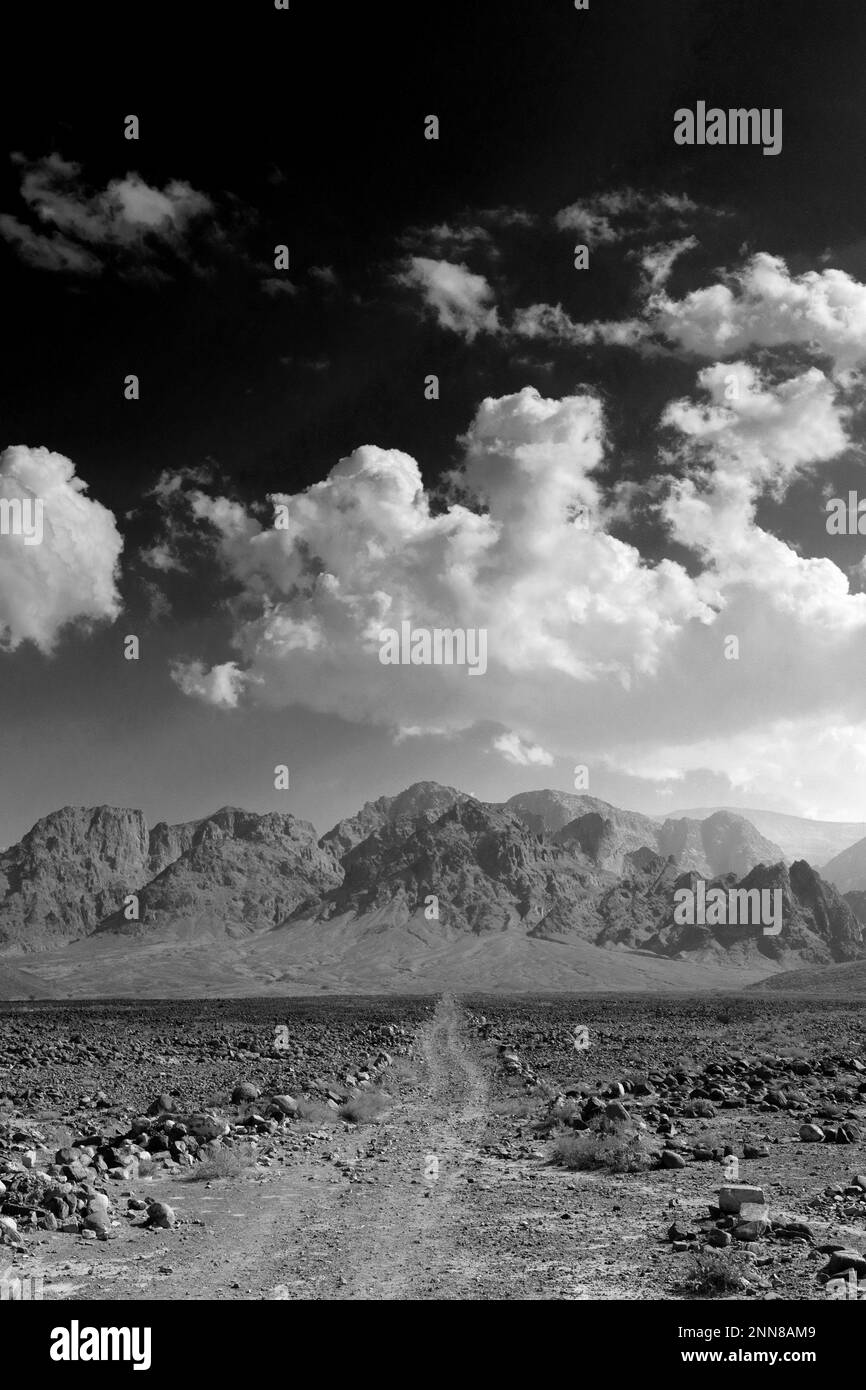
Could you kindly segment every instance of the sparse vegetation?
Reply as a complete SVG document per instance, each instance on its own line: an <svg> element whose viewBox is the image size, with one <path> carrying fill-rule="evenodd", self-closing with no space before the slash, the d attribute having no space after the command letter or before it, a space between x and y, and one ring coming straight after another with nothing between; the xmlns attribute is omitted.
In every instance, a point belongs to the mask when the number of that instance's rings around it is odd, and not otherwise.
<svg viewBox="0 0 866 1390"><path fill-rule="evenodd" d="M741 1287L742 1271L734 1256L729 1252L706 1250L691 1257L691 1262L679 1286L679 1291L701 1296L710 1297L738 1291Z"/></svg>
<svg viewBox="0 0 866 1390"><path fill-rule="evenodd" d="M297 1100L297 1112L298 1120L317 1126L324 1124L333 1124L338 1117L337 1111L321 1101L314 1099L306 1099L302 1097Z"/></svg>
<svg viewBox="0 0 866 1390"><path fill-rule="evenodd" d="M253 1164L254 1160L249 1149L221 1148L198 1164L183 1176L185 1182L199 1182L217 1179L229 1179L241 1177Z"/></svg>
<svg viewBox="0 0 866 1390"><path fill-rule="evenodd" d="M339 1110L339 1117L356 1124L366 1124L378 1122L391 1107L393 1103L392 1098L383 1091L359 1091L350 1097Z"/></svg>
<svg viewBox="0 0 866 1390"><path fill-rule="evenodd" d="M631 1123L615 1123L601 1116L582 1132L563 1132L556 1136L554 1148L554 1161L567 1169L580 1171L601 1170L617 1173L643 1172L649 1165L650 1156L645 1146L641 1132Z"/></svg>
<svg viewBox="0 0 866 1390"><path fill-rule="evenodd" d="M530 1096L517 1096L492 1102L489 1107L490 1113L497 1116L510 1116L514 1118L528 1118L534 1114L539 1106L537 1098Z"/></svg>

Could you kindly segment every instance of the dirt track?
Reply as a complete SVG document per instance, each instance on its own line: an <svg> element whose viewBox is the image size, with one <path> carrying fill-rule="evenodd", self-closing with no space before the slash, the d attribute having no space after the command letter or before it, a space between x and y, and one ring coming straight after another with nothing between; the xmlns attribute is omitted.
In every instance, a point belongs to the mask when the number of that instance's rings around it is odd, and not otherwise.
<svg viewBox="0 0 866 1390"><path fill-rule="evenodd" d="M262 1179L214 1182L206 1188L160 1182L160 1197L175 1204L188 1219L206 1223L178 1235L162 1232L156 1262L138 1252L130 1257L137 1270L117 1258L87 1263L94 1272L68 1290L77 1297L188 1299L220 1297L377 1300L471 1297L476 1262L461 1252L461 1234L469 1217L465 1202L469 1167L478 1166L477 1146L485 1120L488 1081L476 1047L469 1038L461 1008L446 998L420 1032L417 1082L380 1125L353 1136L328 1139L326 1154L353 1164L336 1180L333 1165L312 1159ZM110 1248L116 1258L126 1243L122 1235Z"/></svg>
<svg viewBox="0 0 866 1390"><path fill-rule="evenodd" d="M567 1009L562 1019L586 1019L602 1057L590 1063L563 1044L547 1008L484 1005L497 1027L490 1038L464 1006L446 997L405 1031L409 1054L394 1056L380 1082L394 1102L377 1120L357 1125L312 1120L291 1122L235 1175L200 1180L176 1167L111 1187L117 1209L134 1196L169 1202L179 1221L170 1231L117 1220L103 1243L39 1231L30 1238L25 1270L45 1275L45 1298L196 1300L668 1299L679 1296L683 1269L691 1257L673 1245L667 1231L674 1220L691 1225L705 1216L721 1176L720 1164L693 1161L678 1169L651 1168L643 1172L568 1171L551 1163L552 1143L533 1123L546 1107L523 1076L508 1076L495 1035L521 1036L535 1065L550 1063L561 1079L617 1074L618 1058L634 1048L656 1059L688 1038L720 1056L717 1035L704 1018L701 1033L685 1005L681 1017L633 1005L626 1019L618 1003ZM816 1239L861 1247L863 1226L825 1195L829 1183L849 1181L858 1148L800 1144L790 1117L763 1109L720 1111L715 1119L678 1120L686 1143L756 1140L767 1130L767 1157L743 1161L743 1179L768 1185L775 1218L810 1221ZM817 1250L759 1242L742 1254L748 1275L743 1297L823 1298L815 1280ZM795 1011L796 1028L820 1028L838 1048L841 1035L819 1010L814 1017ZM783 1009L775 1025L782 1046L786 1037ZM856 1010L847 1027L861 1028Z"/></svg>

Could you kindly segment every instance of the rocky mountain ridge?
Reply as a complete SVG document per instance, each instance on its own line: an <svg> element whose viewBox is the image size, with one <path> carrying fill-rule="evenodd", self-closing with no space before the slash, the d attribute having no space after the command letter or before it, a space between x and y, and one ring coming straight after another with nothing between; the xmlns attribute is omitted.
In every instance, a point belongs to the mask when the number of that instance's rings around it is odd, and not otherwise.
<svg viewBox="0 0 866 1390"><path fill-rule="evenodd" d="M317 839L313 825L286 812L257 814L230 807L179 827L160 823L151 830L138 810L65 808L40 820L19 843L0 855L0 951L30 955L82 939L115 944L125 938L193 944L293 932L299 924L344 922L383 931L418 927L435 942L514 935L532 940L576 942L676 959L772 962L787 968L856 960L866 953L860 921L852 907L804 861L787 866L779 849L735 813L721 812L701 822L680 818L660 823L590 797L552 791L519 794L500 806L480 802L454 789L427 781L370 803ZM751 927L680 927L674 921L674 892L701 879L721 887L774 887L782 891L785 929L778 938Z"/></svg>

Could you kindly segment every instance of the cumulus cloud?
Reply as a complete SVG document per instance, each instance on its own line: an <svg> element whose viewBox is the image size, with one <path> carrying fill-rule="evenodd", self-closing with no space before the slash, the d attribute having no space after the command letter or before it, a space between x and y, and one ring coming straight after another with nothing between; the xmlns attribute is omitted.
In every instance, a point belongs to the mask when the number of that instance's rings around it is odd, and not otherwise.
<svg viewBox="0 0 866 1390"><path fill-rule="evenodd" d="M38 268L81 275L99 275L110 262L123 274L154 277L165 273L157 263L172 259L195 263L191 238L203 228L204 239L218 240L222 234L213 221L216 212L212 199L183 180L171 179L162 189L150 186L135 172L109 182L103 190L88 188L80 165L55 153L33 162L18 153L11 158L21 171L20 195L31 220L26 222L10 214L0 215L0 234L15 247L23 260Z"/></svg>
<svg viewBox="0 0 866 1390"><path fill-rule="evenodd" d="M299 705L391 731L400 739L502 727L493 749L516 766L548 766L547 758L570 757L662 780L701 767L771 786L792 775L798 731L823 730L822 747L840 748L845 733L866 717L862 670L866 655L866 594L852 593L845 572L828 558L806 556L758 521L758 508L779 505L791 484L827 466L849 446L847 397L837 381L813 366L782 382L739 359L703 369L693 395L671 402L661 418L668 442L666 467L641 490L640 503L690 560L649 562L637 546L608 533L611 516L628 527L629 499L610 501L600 479L610 445L601 403L591 392L547 399L531 388L482 402L461 441L462 459L435 499L426 492L416 460L397 450L365 445L335 465L328 477L297 495L275 494L271 501L288 503L289 529L277 531L245 506L204 486L181 491L191 527L205 528L226 579L234 586L232 659L210 670L195 661L175 671L182 690L219 704ZM413 627L487 630L487 670L475 680L457 666L382 665L382 632L405 621ZM804 756L813 768L809 793L819 805L820 778L814 744ZM726 660L726 638L737 636L740 660ZM788 743L773 745L774 730L785 725Z"/></svg>
<svg viewBox="0 0 866 1390"><path fill-rule="evenodd" d="M834 384L814 368L771 387L756 370L742 362L715 365L699 373L699 386L710 396L710 404L675 401L667 407L662 420L680 433L686 451L702 469L675 482L661 508L674 539L700 553L706 566L702 582L728 595L729 613L746 588L758 594L763 611L786 615L801 629L819 625L837 639L866 631L866 594L851 594L845 573L827 557L803 557L783 540L756 525L756 506L763 495L782 497L796 475L837 457L850 443L845 427L849 412L838 400Z"/></svg>
<svg viewBox="0 0 866 1390"><path fill-rule="evenodd" d="M492 748L501 754L506 761L515 766L551 766L554 761L553 756L539 745L526 743L513 731L494 738Z"/></svg>
<svg viewBox="0 0 866 1390"><path fill-rule="evenodd" d="M197 517L217 534L221 562L240 587L235 642L245 669L258 680L254 699L271 704L305 703L353 719L399 728L457 730L494 716L507 728L526 727L527 693L540 709L558 689L562 718L571 724L574 687L610 678L625 688L655 670L683 623L713 616L682 567L669 561L647 566L635 548L583 523L578 514L600 510L600 491L594 475L603 459L604 425L600 402L587 393L552 401L529 387L517 394L483 402L462 441L465 459L449 480L455 500L444 510L432 507L415 460L399 451L363 446L336 466L327 479L296 496L274 495L289 506L289 530L266 529L237 503L197 493L190 500ZM415 626L487 630L488 672L474 681L457 667L385 666L378 661L382 630L407 620Z"/></svg>
<svg viewBox="0 0 866 1390"><path fill-rule="evenodd" d="M600 344L632 347L642 352L657 352L667 343L672 351L717 360L739 357L750 351L795 347L832 360L834 378L842 384L856 382L866 361L866 286L844 272L828 268L793 276L781 258L760 252L723 279L675 299L664 288L675 260L696 244L692 237L642 250L640 257L644 275L636 314L621 320L585 323L573 320L561 305L537 303L515 312L511 327L515 335L582 347Z"/></svg>
<svg viewBox="0 0 866 1390"><path fill-rule="evenodd" d="M420 292L424 303L434 313L440 325L462 336L468 341L473 341L480 332L496 333L499 328L498 312L493 302L493 292L485 277L471 272L465 265L423 257L415 256L410 258L396 277L398 283Z"/></svg>
<svg viewBox="0 0 866 1390"><path fill-rule="evenodd" d="M866 287L844 272L830 268L792 276L782 258L759 252L726 279L674 300L661 293L650 301L649 314L657 330L683 349L701 356L723 359L737 356L751 348L798 344L829 356L840 371L861 365L866 359Z"/></svg>
<svg viewBox="0 0 866 1390"><path fill-rule="evenodd" d="M44 448L13 446L0 453L0 500L40 502L44 521L41 544L25 545L21 535L0 533L0 647L12 651L28 640L46 654L51 652L67 624L112 621L122 609L116 585L118 562L123 543L111 511L87 495L87 484L76 476L75 466L68 458Z"/></svg>
<svg viewBox="0 0 866 1390"><path fill-rule="evenodd" d="M777 492L786 487L797 470L835 458L849 443L846 426L851 410L841 399L833 382L815 367L772 386L755 367L741 361L715 364L698 372L698 386L710 399L699 403L686 399L670 402L662 414L662 424L671 425L697 447L703 447L713 458L717 474L724 472L751 479L758 485L773 485Z"/></svg>
<svg viewBox="0 0 866 1390"><path fill-rule="evenodd" d="M234 709L238 706L242 692L249 682L249 677L239 669L236 663L230 661L207 669L202 662L176 663L172 669L172 677L184 694L197 698L217 708Z"/></svg>

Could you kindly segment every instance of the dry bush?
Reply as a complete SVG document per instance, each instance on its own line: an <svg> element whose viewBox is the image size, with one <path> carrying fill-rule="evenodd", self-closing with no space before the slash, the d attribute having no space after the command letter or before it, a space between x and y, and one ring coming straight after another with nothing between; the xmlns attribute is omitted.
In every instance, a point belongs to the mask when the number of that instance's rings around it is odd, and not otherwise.
<svg viewBox="0 0 866 1390"><path fill-rule="evenodd" d="M199 1163L182 1178L187 1182L197 1182L223 1178L236 1178L242 1176L252 1165L254 1160L250 1151L225 1148L221 1148Z"/></svg>
<svg viewBox="0 0 866 1390"><path fill-rule="evenodd" d="M494 1116L505 1116L517 1118L527 1118L534 1114L538 1105L538 1099L531 1096L517 1096L492 1102L489 1107L490 1114Z"/></svg>
<svg viewBox="0 0 866 1390"><path fill-rule="evenodd" d="M338 1112L323 1102L315 1099L297 1098L297 1117L299 1121L310 1123L318 1127L325 1123L333 1124L338 1116Z"/></svg>
<svg viewBox="0 0 866 1390"><path fill-rule="evenodd" d="M730 1252L707 1250L691 1256L690 1263L678 1287L680 1291L710 1297L735 1292L741 1289L742 1269Z"/></svg>
<svg viewBox="0 0 866 1390"><path fill-rule="evenodd" d="M584 1129L585 1127L581 1118L582 1111L586 1103L586 1099L575 1099L569 1098L559 1105L549 1109L547 1113L535 1121L532 1127L537 1134L549 1134L562 1127Z"/></svg>
<svg viewBox="0 0 866 1390"><path fill-rule="evenodd" d="M583 1132L564 1132L557 1135L555 1140L553 1161L572 1171L604 1170L615 1173L629 1173L647 1170L651 1158L645 1147L642 1134L632 1122L612 1122L605 1117L599 1117Z"/></svg>
<svg viewBox="0 0 866 1390"><path fill-rule="evenodd" d="M339 1110L340 1118L356 1124L377 1123L391 1107L393 1098L381 1091L360 1091L353 1094Z"/></svg>

